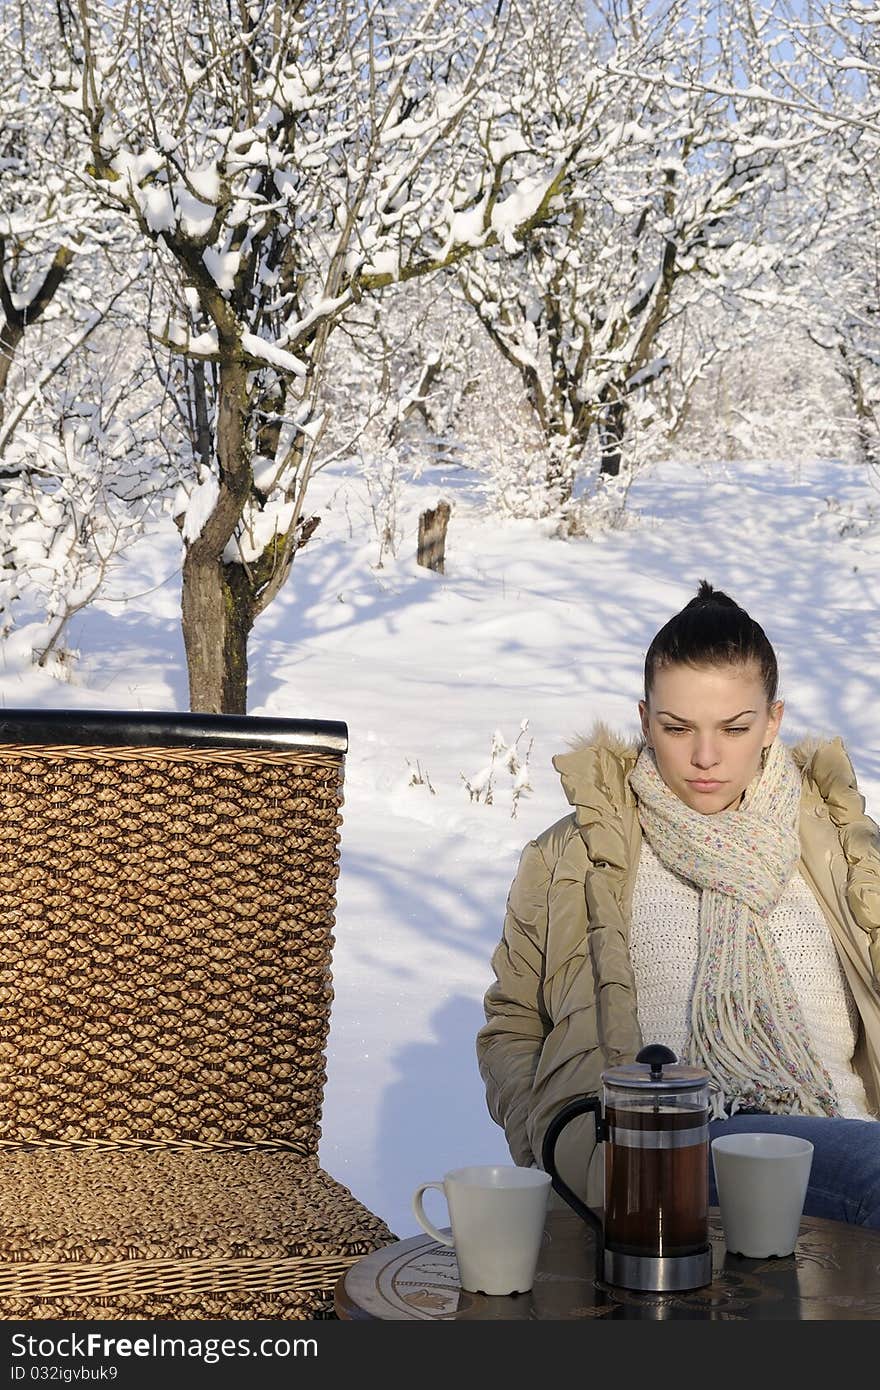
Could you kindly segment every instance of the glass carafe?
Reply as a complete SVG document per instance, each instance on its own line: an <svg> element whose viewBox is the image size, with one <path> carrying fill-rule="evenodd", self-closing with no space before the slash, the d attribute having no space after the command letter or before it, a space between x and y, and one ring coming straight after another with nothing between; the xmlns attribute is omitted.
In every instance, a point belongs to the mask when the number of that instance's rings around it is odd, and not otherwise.
<svg viewBox="0 0 880 1390"><path fill-rule="evenodd" d="M543 1167L550 1173L554 1188L582 1217L600 1230L602 1255L598 1267L608 1282L635 1289L666 1290L700 1287L711 1282L712 1270L708 1234L708 1133L710 1076L704 1070L679 1064L673 1051L656 1044L643 1048L634 1063L612 1067L602 1073L603 1100L585 1096L568 1104L549 1124L543 1147ZM555 1145L563 1129L576 1115L593 1112L598 1142L604 1142L604 1223L564 1182L554 1164Z"/></svg>

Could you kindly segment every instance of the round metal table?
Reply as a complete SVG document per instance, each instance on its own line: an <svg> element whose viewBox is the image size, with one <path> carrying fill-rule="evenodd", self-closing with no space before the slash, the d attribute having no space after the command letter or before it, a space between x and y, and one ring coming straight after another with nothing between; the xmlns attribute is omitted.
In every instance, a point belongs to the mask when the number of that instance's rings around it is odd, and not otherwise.
<svg viewBox="0 0 880 1390"><path fill-rule="evenodd" d="M454 1251L421 1234L395 1243L361 1258L337 1283L334 1306L340 1319L450 1320L573 1319L880 1319L880 1231L804 1216L795 1251L790 1257L758 1260L727 1254L717 1209L710 1212L710 1240L713 1257L713 1283L692 1291L660 1294L630 1291L607 1284L595 1275L596 1247L592 1229L567 1207L549 1210L534 1287L529 1293L498 1298L461 1291Z"/></svg>

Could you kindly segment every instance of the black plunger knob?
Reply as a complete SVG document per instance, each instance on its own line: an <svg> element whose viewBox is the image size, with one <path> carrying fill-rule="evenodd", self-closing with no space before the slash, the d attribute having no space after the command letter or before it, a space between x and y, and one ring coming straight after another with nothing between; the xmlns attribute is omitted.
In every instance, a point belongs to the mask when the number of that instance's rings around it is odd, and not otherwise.
<svg viewBox="0 0 880 1390"><path fill-rule="evenodd" d="M670 1049L660 1044L650 1044L640 1050L635 1059L637 1063L644 1063L650 1066L652 1079L660 1079L663 1065L675 1064L678 1060L676 1054Z"/></svg>

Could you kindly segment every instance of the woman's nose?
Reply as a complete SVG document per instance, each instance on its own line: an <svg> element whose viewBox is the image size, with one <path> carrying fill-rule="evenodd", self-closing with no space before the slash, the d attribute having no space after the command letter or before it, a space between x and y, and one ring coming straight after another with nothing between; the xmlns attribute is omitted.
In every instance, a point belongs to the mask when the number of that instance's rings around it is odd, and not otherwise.
<svg viewBox="0 0 880 1390"><path fill-rule="evenodd" d="M717 765L719 759L716 745L712 742L701 740L694 744L692 751L691 761L693 765L701 770L705 770Z"/></svg>

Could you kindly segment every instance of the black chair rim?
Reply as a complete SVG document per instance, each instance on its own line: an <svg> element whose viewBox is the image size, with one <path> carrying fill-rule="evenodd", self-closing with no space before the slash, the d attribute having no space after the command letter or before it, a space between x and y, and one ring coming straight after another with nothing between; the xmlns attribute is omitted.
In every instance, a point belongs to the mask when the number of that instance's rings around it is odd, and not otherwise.
<svg viewBox="0 0 880 1390"><path fill-rule="evenodd" d="M344 754L348 747L348 726L344 721L172 711L57 709L6 709L0 711L0 744L69 745L118 747L229 748L283 750L307 748Z"/></svg>

